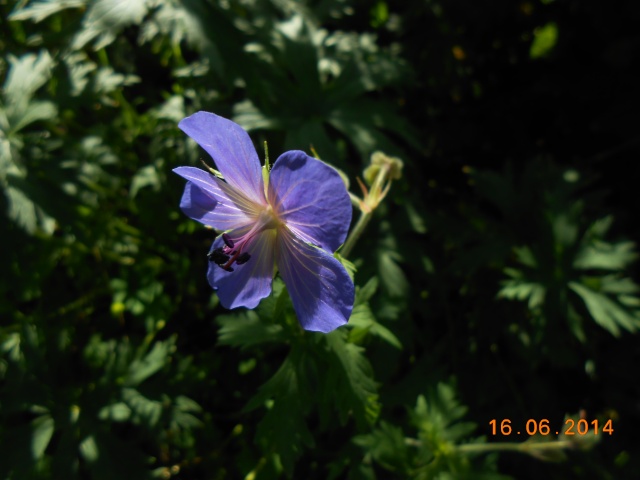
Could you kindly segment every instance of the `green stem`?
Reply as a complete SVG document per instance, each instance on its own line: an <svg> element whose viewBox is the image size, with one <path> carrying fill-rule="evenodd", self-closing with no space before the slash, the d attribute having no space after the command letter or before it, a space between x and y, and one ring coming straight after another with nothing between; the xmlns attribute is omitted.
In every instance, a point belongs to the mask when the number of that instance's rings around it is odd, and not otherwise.
<svg viewBox="0 0 640 480"><path fill-rule="evenodd" d="M354 246L357 241L363 232L370 220L373 212L366 212L362 211L360 216L356 224L350 233L342 248L339 253L343 258L347 258Z"/></svg>
<svg viewBox="0 0 640 480"><path fill-rule="evenodd" d="M368 192L366 187L362 186L364 195L362 201L349 192L352 203L361 209L361 214L356 224L352 230L339 253L343 258L347 258L362 233L371 219L372 213L386 194L391 181L388 181L387 187L383 188L383 184L388 180L390 165L383 165L380 168Z"/></svg>
<svg viewBox="0 0 640 480"><path fill-rule="evenodd" d="M534 450L540 451L549 450L554 450L570 448L576 445L573 442L564 440L566 441L558 441L534 443L525 442L521 443L500 442L496 443L478 444L470 444L460 445L456 447L457 452L470 453L480 453L496 451L517 451L523 453Z"/></svg>
<svg viewBox="0 0 640 480"><path fill-rule="evenodd" d="M255 480L256 477L259 472L264 466L266 463L267 459L263 456L264 457L261 457L258 463L254 469L248 474L245 476L245 480Z"/></svg>
<svg viewBox="0 0 640 480"><path fill-rule="evenodd" d="M350 192L348 192L351 202L354 207L356 207L360 208L361 202L362 202L361 199L352 193Z"/></svg>

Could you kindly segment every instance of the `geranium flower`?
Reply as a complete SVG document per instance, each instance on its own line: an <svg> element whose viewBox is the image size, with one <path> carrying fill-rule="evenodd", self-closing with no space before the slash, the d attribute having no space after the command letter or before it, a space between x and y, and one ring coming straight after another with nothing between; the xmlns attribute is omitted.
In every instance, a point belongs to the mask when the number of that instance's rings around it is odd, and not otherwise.
<svg viewBox="0 0 640 480"><path fill-rule="evenodd" d="M188 180L180 205L186 215L223 233L216 238L208 255L210 261L207 276L210 285L216 290L222 305L227 308L243 307L255 308L260 300L270 294L275 264L288 290L300 324L307 330L328 332L348 322L354 299L354 286L345 268L332 254L345 240L351 219L351 202L345 186L336 170L300 151L286 151L275 162L270 172L264 175L257 155L249 136L240 126L229 120L207 112L199 112L180 121L179 127L212 156L224 180L209 172L193 167L178 167L173 171Z"/></svg>

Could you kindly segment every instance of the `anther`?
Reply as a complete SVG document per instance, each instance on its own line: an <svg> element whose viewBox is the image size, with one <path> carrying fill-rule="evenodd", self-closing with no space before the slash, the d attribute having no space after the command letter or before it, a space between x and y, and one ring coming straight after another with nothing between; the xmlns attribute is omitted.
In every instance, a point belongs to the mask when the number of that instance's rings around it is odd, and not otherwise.
<svg viewBox="0 0 640 480"><path fill-rule="evenodd" d="M228 261L230 257L227 255L223 253L222 248L218 248L211 251L207 254L208 259L218 265L222 265Z"/></svg>
<svg viewBox="0 0 640 480"><path fill-rule="evenodd" d="M229 235L225 233L226 234L222 234L222 238L226 246L230 248L233 248L235 244L234 243L234 242Z"/></svg>
<svg viewBox="0 0 640 480"><path fill-rule="evenodd" d="M251 255L249 253L245 252L241 254L240 254L236 260L235 264L240 265L245 264L251 257Z"/></svg>

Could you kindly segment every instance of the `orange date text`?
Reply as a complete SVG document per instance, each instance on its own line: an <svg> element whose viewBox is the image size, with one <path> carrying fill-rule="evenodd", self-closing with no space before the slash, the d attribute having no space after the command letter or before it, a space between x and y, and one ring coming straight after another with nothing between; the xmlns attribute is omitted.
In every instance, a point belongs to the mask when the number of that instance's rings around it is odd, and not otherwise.
<svg viewBox="0 0 640 480"><path fill-rule="evenodd" d="M503 419L501 420L493 419L489 421L492 435L502 435L504 436L525 434L531 436L538 434L545 436L550 434L570 436L575 435L585 435L589 434L600 435L605 434L612 435L614 430L611 419L608 419L602 426L597 419L590 422L584 419L575 420L570 418L565 420L564 425L560 428L553 428L548 419L534 420L536 419L529 419L522 425L512 424L511 419Z"/></svg>

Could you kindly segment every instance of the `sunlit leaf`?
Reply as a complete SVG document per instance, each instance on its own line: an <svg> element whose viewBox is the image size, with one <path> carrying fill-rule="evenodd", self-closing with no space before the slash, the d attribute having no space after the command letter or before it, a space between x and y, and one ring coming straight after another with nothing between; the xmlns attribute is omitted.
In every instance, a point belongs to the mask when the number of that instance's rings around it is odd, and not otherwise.
<svg viewBox="0 0 640 480"><path fill-rule="evenodd" d="M531 310L542 305L544 301L546 290L543 285L519 280L511 280L503 282L503 286L498 293L498 298L504 298L523 301L528 299L528 305Z"/></svg>
<svg viewBox="0 0 640 480"><path fill-rule="evenodd" d="M35 92L47 82L51 75L55 63L47 50L41 50L38 55L32 54L27 54L18 58L12 55L9 56L10 69L4 84L4 96L8 103L27 102Z"/></svg>
<svg viewBox="0 0 640 480"><path fill-rule="evenodd" d="M94 437L90 435L80 442L79 450L85 461L91 463L96 461L99 457L99 450Z"/></svg>
<svg viewBox="0 0 640 480"><path fill-rule="evenodd" d="M83 27L75 37L71 47L77 50L80 49L95 39L94 48L99 49L104 47L111 43L119 32L125 27L131 24L139 24L148 10L148 6L149 0L95 0L90 6L83 20Z"/></svg>
<svg viewBox="0 0 640 480"><path fill-rule="evenodd" d="M588 245L582 248L574 261L574 267L581 269L591 269L620 270L625 268L632 262L637 259L638 255L635 249L635 244L632 242L623 242L612 244L600 241L595 241Z"/></svg>
<svg viewBox="0 0 640 480"><path fill-rule="evenodd" d="M133 177L131 181L130 196L134 199L141 188L150 187L157 191L161 185L157 169L154 165L147 165L139 170Z"/></svg>
<svg viewBox="0 0 640 480"><path fill-rule="evenodd" d="M38 0L34 1L31 1L28 6L22 8L11 13L9 17L10 20L31 20L35 22L39 22L52 15L66 9L73 8L80 8L85 6L89 0Z"/></svg>
<svg viewBox="0 0 640 480"><path fill-rule="evenodd" d="M42 415L32 421L32 426L33 432L31 448L33 458L37 460L42 457L53 435L55 426L54 421L49 415Z"/></svg>
<svg viewBox="0 0 640 480"><path fill-rule="evenodd" d="M110 419L117 422L120 422L128 420L131 414L131 410L128 405L122 402L116 403L102 408L98 414L98 417L103 420Z"/></svg>
<svg viewBox="0 0 640 480"><path fill-rule="evenodd" d="M577 282L570 282L569 287L582 298L588 310L596 322L615 336L619 336L621 327L629 331L634 331L640 327L640 318L629 313L617 303L606 296L600 293L593 291Z"/></svg>

